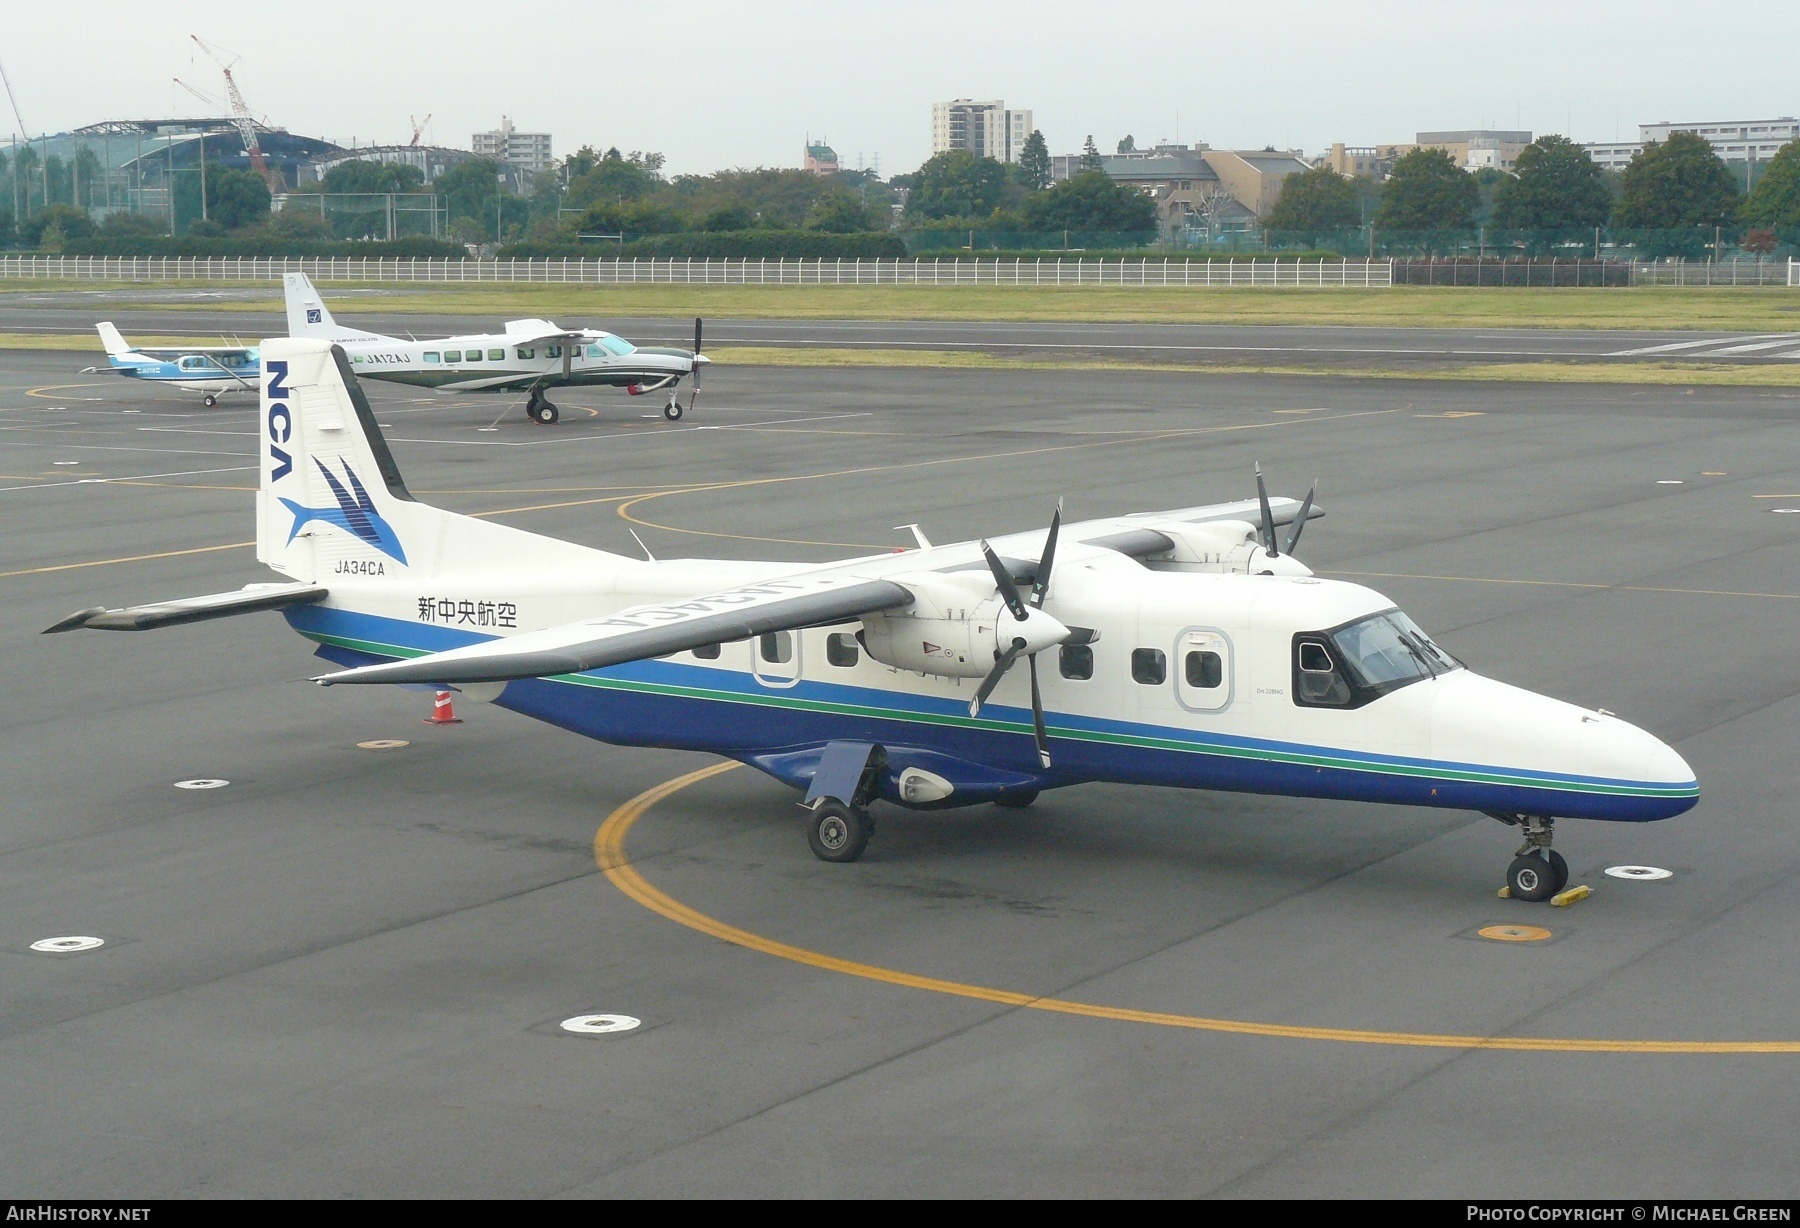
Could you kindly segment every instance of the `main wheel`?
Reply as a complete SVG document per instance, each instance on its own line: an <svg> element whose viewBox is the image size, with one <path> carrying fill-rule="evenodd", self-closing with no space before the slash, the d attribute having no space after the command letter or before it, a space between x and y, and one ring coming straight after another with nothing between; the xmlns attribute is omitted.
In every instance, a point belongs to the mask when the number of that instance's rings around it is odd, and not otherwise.
<svg viewBox="0 0 1800 1228"><path fill-rule="evenodd" d="M547 400L541 400L534 406L528 406L527 413L533 420L543 425L551 425L556 423L560 416L558 407Z"/></svg>
<svg viewBox="0 0 1800 1228"><path fill-rule="evenodd" d="M809 844L815 856L829 862L846 863L854 861L862 855L872 833L873 825L866 811L859 807L851 806L828 798L813 809L806 820Z"/></svg>
<svg viewBox="0 0 1800 1228"><path fill-rule="evenodd" d="M671 401L665 406L664 413L665 418L671 421L677 421L681 419L684 411L682 407L678 401Z"/></svg>
<svg viewBox="0 0 1800 1228"><path fill-rule="evenodd" d="M213 408L217 406L218 402L217 397L211 394L208 394L203 397L203 406L207 408Z"/></svg>
<svg viewBox="0 0 1800 1228"><path fill-rule="evenodd" d="M1040 794L1037 790L1028 790L1009 793L1003 793L992 799L995 805L1003 808L1016 809L1023 809L1033 804Z"/></svg>
<svg viewBox="0 0 1800 1228"><path fill-rule="evenodd" d="M1514 859L1507 872L1507 884L1512 898L1535 902L1548 900L1564 887L1568 877L1568 869L1565 860L1553 850L1534 850Z"/></svg>

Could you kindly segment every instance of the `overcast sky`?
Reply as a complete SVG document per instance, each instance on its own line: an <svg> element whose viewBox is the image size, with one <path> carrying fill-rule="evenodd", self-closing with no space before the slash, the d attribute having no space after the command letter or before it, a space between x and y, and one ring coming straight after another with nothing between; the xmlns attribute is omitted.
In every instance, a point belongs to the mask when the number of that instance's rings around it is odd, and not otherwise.
<svg viewBox="0 0 1800 1228"><path fill-rule="evenodd" d="M1637 122L1791 116L1800 105L1800 5L1743 0L1715 9L1686 0L1514 0L1358 3L1210 2L861 3L846 1L535 4L440 0L433 4L187 0L127 3L9 5L0 55L25 125L34 136L107 119L197 115L208 108L173 83L175 76L222 95L220 72L188 40L191 32L242 55L235 74L253 112L293 132L347 142L405 142L411 116L432 116L426 139L459 148L509 114L521 130L552 132L558 157L584 144L663 151L669 173L703 173L730 166L798 166L805 136L826 137L849 166L878 154L884 175L913 169L928 156L930 103L955 97L994 98L1031 110L1053 153L1076 152L1089 132L1106 151L1124 134L1234 148L1301 147L1404 141L1420 130L1489 126L1567 133L1578 140L1634 139ZM19 127L7 105L0 131Z"/></svg>

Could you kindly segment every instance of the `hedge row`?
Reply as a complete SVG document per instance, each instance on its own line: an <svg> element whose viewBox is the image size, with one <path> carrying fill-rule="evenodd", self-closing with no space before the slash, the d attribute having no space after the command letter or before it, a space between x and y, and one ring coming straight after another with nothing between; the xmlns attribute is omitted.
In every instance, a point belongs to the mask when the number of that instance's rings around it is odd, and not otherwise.
<svg viewBox="0 0 1800 1228"><path fill-rule="evenodd" d="M388 241L365 241L296 240L262 236L247 238L181 236L175 237L125 236L97 237L67 241L61 255L94 257L303 258L349 257L458 259L468 257L468 250L459 243L422 237L404 238Z"/></svg>
<svg viewBox="0 0 1800 1228"><path fill-rule="evenodd" d="M900 259L907 255L903 243L889 231L845 234L802 230L754 231L690 232L641 237L627 242L547 243L520 242L501 247L497 254L502 258L600 259L619 258L696 259Z"/></svg>

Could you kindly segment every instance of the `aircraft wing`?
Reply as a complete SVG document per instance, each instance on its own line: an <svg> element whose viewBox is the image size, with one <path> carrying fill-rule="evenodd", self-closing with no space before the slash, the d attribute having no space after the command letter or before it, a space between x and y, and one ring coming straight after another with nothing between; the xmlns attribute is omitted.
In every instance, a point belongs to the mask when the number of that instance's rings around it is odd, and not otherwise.
<svg viewBox="0 0 1800 1228"><path fill-rule="evenodd" d="M691 599L631 608L609 617L591 619L394 663L355 668L313 679L324 686L348 683L479 683L575 673L662 656L708 644L839 621L913 602L913 592L890 580L803 573Z"/></svg>
<svg viewBox="0 0 1800 1228"><path fill-rule="evenodd" d="M62 632L82 628L114 630L143 630L318 602L328 594L324 586L301 584L257 584L238 591L115 609L92 607L75 613L46 629L45 634Z"/></svg>

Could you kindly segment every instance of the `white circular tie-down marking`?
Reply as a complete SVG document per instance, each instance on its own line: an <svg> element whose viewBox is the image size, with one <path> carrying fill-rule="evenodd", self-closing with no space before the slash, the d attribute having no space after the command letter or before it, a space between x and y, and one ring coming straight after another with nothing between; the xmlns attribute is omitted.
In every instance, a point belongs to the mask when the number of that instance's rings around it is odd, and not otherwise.
<svg viewBox="0 0 1800 1228"><path fill-rule="evenodd" d="M30 944L30 950L46 953L73 953L91 950L104 945L104 939L92 936L62 936L39 940Z"/></svg>
<svg viewBox="0 0 1800 1228"><path fill-rule="evenodd" d="M206 790L220 788L229 785L230 781L219 778L197 778L188 780L174 782L174 787L190 790Z"/></svg>
<svg viewBox="0 0 1800 1228"><path fill-rule="evenodd" d="M1606 868L1605 873L1609 876L1626 880L1653 881L1672 877L1672 871L1658 867L1639 865L1621 865Z"/></svg>
<svg viewBox="0 0 1800 1228"><path fill-rule="evenodd" d="M357 743L358 748L369 750L386 750L402 748L410 744L407 740L397 739L376 739Z"/></svg>
<svg viewBox="0 0 1800 1228"><path fill-rule="evenodd" d="M619 1014L590 1014L574 1016L561 1022L560 1027L565 1031L578 1034L607 1034L625 1032L635 1029L641 1025L641 1020L631 1016Z"/></svg>

